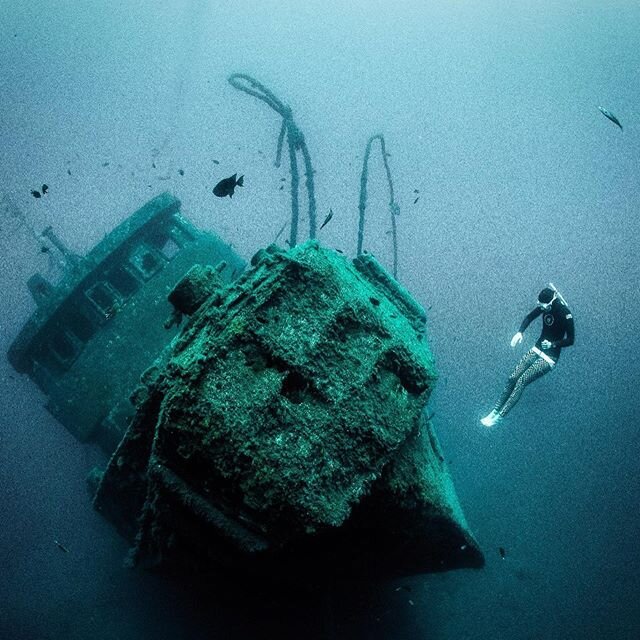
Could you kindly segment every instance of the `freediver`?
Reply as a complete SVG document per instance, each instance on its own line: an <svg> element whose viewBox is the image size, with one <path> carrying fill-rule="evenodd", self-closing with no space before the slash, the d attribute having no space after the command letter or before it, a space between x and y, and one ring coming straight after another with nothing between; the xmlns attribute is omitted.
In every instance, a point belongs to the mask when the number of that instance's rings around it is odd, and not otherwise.
<svg viewBox="0 0 640 640"><path fill-rule="evenodd" d="M511 348L522 342L524 331L534 319L541 315L543 323L540 336L533 347L521 359L513 371L499 400L492 411L480 421L484 426L491 427L499 423L518 401L525 387L532 382L553 369L558 361L562 347L573 345L575 335L573 318L567 303L552 283L539 292L536 307L524 318L518 331L511 340Z"/></svg>

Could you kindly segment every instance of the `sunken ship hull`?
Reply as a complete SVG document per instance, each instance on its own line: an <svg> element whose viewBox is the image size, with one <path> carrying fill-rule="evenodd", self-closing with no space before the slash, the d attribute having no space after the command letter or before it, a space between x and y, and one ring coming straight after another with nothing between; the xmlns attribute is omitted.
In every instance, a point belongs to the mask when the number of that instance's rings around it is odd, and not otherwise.
<svg viewBox="0 0 640 640"><path fill-rule="evenodd" d="M46 396L46 409L81 442L96 442L110 455L122 438L134 410L128 398L143 372L177 333L176 327L164 326L173 309L166 295L193 264L216 264L223 260L227 266L220 277L227 283L245 268L245 262L215 234L199 230L182 215L180 201L168 192L152 199L112 231L85 256L74 255L49 228L42 235L63 254L64 277L54 285L38 273L31 277L27 285L38 307L9 348L8 359L15 370L30 377Z"/></svg>
<svg viewBox="0 0 640 640"><path fill-rule="evenodd" d="M466 523L425 408L437 376L426 338L424 310L370 255L364 254L351 261L311 241L286 252L272 245L254 256L251 269L230 285L219 276L224 267L194 267L169 295L177 312L190 316L188 322L143 377L132 399L137 409L98 486L93 505L132 542L132 560L145 565L184 571L230 568L246 570L284 579L328 575L402 575L484 565L484 558Z"/></svg>

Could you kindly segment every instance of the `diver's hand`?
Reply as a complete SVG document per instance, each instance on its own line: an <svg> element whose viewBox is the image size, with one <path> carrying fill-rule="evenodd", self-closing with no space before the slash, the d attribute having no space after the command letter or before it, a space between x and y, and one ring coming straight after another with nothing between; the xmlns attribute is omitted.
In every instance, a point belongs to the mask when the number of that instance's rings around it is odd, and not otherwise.
<svg viewBox="0 0 640 640"><path fill-rule="evenodd" d="M523 335L521 332L517 332L513 337L511 341L511 347L514 347L520 343L523 339Z"/></svg>
<svg viewBox="0 0 640 640"><path fill-rule="evenodd" d="M543 340L541 343L541 345L543 349L547 349L551 347L552 346L552 342L548 340Z"/></svg>

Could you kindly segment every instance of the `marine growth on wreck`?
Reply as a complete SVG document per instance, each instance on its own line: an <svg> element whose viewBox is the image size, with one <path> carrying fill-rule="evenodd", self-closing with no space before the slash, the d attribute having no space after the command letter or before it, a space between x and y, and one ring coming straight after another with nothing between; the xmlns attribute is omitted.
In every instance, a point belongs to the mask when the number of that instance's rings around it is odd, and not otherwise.
<svg viewBox="0 0 640 640"><path fill-rule="evenodd" d="M481 566L484 560L463 518L432 427L423 410L437 378L425 334L425 312L371 255L364 254L351 261L311 240L287 252L273 245L253 256L252 268L231 285L223 286L215 269L195 267L177 287L174 302L191 319L144 377L134 396L137 412L100 482L94 504L134 543L133 558L146 564L184 568L223 565L294 576L302 572L398 574Z"/></svg>
<svg viewBox="0 0 640 640"><path fill-rule="evenodd" d="M98 442L111 457L104 471L95 470L90 477L95 506L131 543L131 560L148 566L197 570L227 567L289 579L312 575L398 575L484 565L483 556L466 524L432 426L425 409L437 377L427 339L425 311L398 282L397 203L383 134L368 139L361 176L357 251L354 260L320 245L316 236L316 205L311 155L289 107L260 82L245 74L232 74L230 84L267 104L282 117L275 164L280 164L285 135L289 146L291 181L291 221L287 251L274 244L256 253L247 272L242 260L216 236L199 231L179 214L180 202L168 192L153 199L123 223L84 258L71 254L51 231L49 235L66 262L65 278L55 287L36 274L28 283L39 308L12 346L8 357L15 368L30 375L48 396L48 408L79 440ZM363 249L369 160L375 140L379 141L389 190L393 259L393 276ZM299 152L303 155L308 201L309 240L299 245Z"/></svg>

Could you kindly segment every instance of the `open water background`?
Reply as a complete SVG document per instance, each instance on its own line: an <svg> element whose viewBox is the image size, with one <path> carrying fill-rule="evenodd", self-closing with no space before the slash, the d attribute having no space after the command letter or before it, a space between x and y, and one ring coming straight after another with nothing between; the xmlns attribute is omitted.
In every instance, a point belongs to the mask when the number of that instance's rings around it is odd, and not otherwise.
<svg viewBox="0 0 640 640"><path fill-rule="evenodd" d="M555 0L511 1L315 0L80 2L76 0L0 2L0 191L11 195L37 233L49 224L77 253L84 253L147 199L168 188L183 200L183 213L201 228L214 230L247 258L272 240L290 214L288 191L278 189L289 171L273 167L280 120L265 105L233 89L225 80L234 71L252 74L291 106L313 156L320 221L331 207L336 215L319 236L325 244L355 253L360 168L367 139L379 131L385 135L399 205L400 280L429 311L429 334L441 378L429 405L466 517L488 559L484 570L420 576L391 583L337 585L332 593L281 600L260 599L236 587L205 594L161 577L122 567L127 544L91 509L83 478L100 453L79 444L50 417L34 384L0 362L0 638L39 640L292 637L404 640L636 640L640 635L638 359L640 196L640 4L635 1ZM576 341L552 373L534 384L502 425L489 433L480 426L521 351L509 348L510 338L548 280L560 287L575 315ZM35 270L48 274L48 259L14 220L0 220L0 348L4 352L35 307L24 284ZM388 266L391 260L386 185L378 151L371 161L365 246ZM217 200L210 192L217 180L237 172L246 178L233 200ZM599 104L616 114L625 128L621 131L597 110ZM29 194L45 181L51 192L38 201ZM525 334L525 345L537 338L537 323ZM63 540L71 553L60 553L51 540Z"/></svg>

